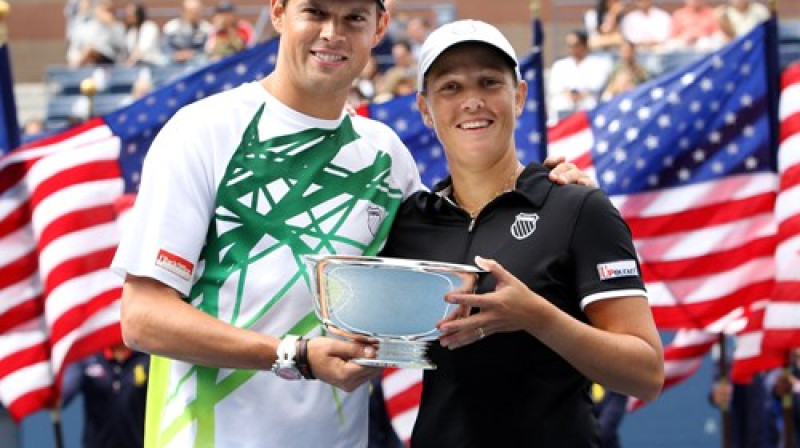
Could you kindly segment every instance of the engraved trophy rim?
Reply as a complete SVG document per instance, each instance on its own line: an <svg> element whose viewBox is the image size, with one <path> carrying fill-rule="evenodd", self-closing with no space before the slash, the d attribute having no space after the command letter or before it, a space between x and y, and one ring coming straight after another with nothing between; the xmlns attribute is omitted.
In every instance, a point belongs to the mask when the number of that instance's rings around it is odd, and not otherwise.
<svg viewBox="0 0 800 448"><path fill-rule="evenodd" d="M471 265L424 260L358 255L334 254L308 254L302 256L308 267L315 312L328 331L335 336L358 341L378 344L378 354L376 359L365 358L352 360L360 364L377 367L392 367L434 369L435 365L426 358L426 354L428 342L437 338L440 332L434 326L421 333L408 333L404 335L369 331L345 323L342 328L334 322L337 317L332 318L328 286L328 276L340 267L348 267L398 270L418 274L428 274L441 277L445 282L439 281L439 286L447 284L450 291L466 287L464 290L474 290L479 275L487 271ZM441 311L442 315L436 318L442 318L451 312L457 306L444 302L443 295L436 298L441 305L434 312ZM454 277L461 281L456 287L446 276ZM352 285L346 282L345 289L351 293Z"/></svg>

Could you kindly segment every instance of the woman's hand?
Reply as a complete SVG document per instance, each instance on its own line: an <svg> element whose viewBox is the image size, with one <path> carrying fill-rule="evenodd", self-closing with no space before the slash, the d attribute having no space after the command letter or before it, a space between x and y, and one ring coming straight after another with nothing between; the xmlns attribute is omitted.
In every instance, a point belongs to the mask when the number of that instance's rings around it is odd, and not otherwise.
<svg viewBox="0 0 800 448"><path fill-rule="evenodd" d="M445 297L448 302L458 304L461 309L477 308L481 312L456 319L444 319L437 326L443 334L439 339L442 346L453 349L477 341L495 333L522 330L531 325L530 319L536 315L536 306L546 302L494 260L475 257L476 264L493 275L497 281L495 291L482 294L450 293Z"/></svg>

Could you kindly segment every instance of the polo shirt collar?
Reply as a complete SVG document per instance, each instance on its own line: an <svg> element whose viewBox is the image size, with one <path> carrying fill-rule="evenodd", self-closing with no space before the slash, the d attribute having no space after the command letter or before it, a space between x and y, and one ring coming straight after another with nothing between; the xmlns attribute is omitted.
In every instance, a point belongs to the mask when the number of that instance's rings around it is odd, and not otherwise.
<svg viewBox="0 0 800 448"><path fill-rule="evenodd" d="M531 163L525 167L518 178L513 192L524 197L536 208L540 208L544 205L545 200L551 189L555 184L549 180L549 169L538 163ZM450 175L436 184L433 189L434 193L440 197L450 201L452 193L452 179Z"/></svg>

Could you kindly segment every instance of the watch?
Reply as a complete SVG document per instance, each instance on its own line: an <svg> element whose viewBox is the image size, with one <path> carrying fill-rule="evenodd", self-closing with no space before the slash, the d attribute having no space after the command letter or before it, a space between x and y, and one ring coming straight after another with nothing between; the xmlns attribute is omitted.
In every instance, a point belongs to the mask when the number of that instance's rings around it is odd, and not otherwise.
<svg viewBox="0 0 800 448"><path fill-rule="evenodd" d="M295 362L296 348L299 337L295 335L286 335L279 344L277 350L277 358L272 367L272 371L278 376L287 380L298 380L303 377Z"/></svg>

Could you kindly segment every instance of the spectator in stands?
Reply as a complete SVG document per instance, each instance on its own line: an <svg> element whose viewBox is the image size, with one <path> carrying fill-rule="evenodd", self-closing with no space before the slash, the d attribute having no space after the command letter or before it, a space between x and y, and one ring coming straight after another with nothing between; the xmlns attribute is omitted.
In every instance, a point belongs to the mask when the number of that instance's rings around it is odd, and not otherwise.
<svg viewBox="0 0 800 448"><path fill-rule="evenodd" d="M600 430L600 435L603 448L621 448L621 444L619 438L619 428L626 415L627 409L628 396L612 390L603 388L600 384L595 383L592 387L592 398L595 403L594 411Z"/></svg>
<svg viewBox="0 0 800 448"><path fill-rule="evenodd" d="M376 94L376 82L380 76L378 63L376 55L371 55L360 75L353 81L353 87L352 96L348 103L355 108L372 101Z"/></svg>
<svg viewBox="0 0 800 448"><path fill-rule="evenodd" d="M552 109L551 121L561 119L579 109L588 109L594 107L611 71L612 65L609 58L593 54L588 46L588 38L585 32L580 30L576 30L567 34L565 41L569 55L554 62L551 69L549 87L550 102Z"/></svg>
<svg viewBox="0 0 800 448"><path fill-rule="evenodd" d="M212 25L204 19L203 6L201 0L184 0L181 16L168 21L163 28L165 47L168 58L172 63L201 63L205 57L205 46L212 29Z"/></svg>
<svg viewBox="0 0 800 448"><path fill-rule="evenodd" d="M601 96L601 100L607 100L621 93L627 92L645 81L649 78L649 73L639 62L637 58L636 46L628 41L624 41L620 47L619 52L619 56L609 76L608 82Z"/></svg>
<svg viewBox="0 0 800 448"><path fill-rule="evenodd" d="M93 19L75 35L71 42L67 57L69 65L75 67L102 64L112 64L123 60L125 53L125 33L123 25L115 19L113 6L111 0L98 0L94 8Z"/></svg>
<svg viewBox="0 0 800 448"><path fill-rule="evenodd" d="M392 53L394 65L386 71L377 83L377 93L381 98L381 102L396 96L395 88L409 83L413 92L416 88L416 83L417 61L414 55L411 43L406 38L395 42L392 48Z"/></svg>
<svg viewBox="0 0 800 448"><path fill-rule="evenodd" d="M165 61L161 48L159 27L156 23L148 19L146 9L144 5L139 3L130 3L125 8L125 17L127 58L126 63L130 65L145 64L143 65L154 66L163 65Z"/></svg>
<svg viewBox="0 0 800 448"><path fill-rule="evenodd" d="M621 31L625 40L629 41L640 48L649 49L657 49L669 39L671 32L671 17L669 13L664 10L653 5L652 0L636 0L634 9L626 14L621 23Z"/></svg>
<svg viewBox="0 0 800 448"><path fill-rule="evenodd" d="M65 6L64 11L66 22L66 38L69 46L78 34L80 36L81 30L93 21L94 13L92 0L68 0Z"/></svg>
<svg viewBox="0 0 800 448"><path fill-rule="evenodd" d="M385 0L385 7L391 18L386 32L380 43L374 47L372 53L376 58L377 66L380 72L384 72L393 65L392 56L392 48L395 42L405 38L406 21L401 16L397 14L397 0Z"/></svg>
<svg viewBox="0 0 800 448"><path fill-rule="evenodd" d="M771 397L775 416L777 421L772 441L774 446L785 448L800 448L800 346L791 350L789 366L785 369L776 369L766 374L765 382L768 392ZM783 441L787 440L785 432L787 428L791 428L793 432L791 436L794 446L786 447ZM784 421L787 417L791 418L791 422ZM791 406L785 409L785 405Z"/></svg>
<svg viewBox="0 0 800 448"><path fill-rule="evenodd" d="M421 17L413 17L407 22L406 29L406 37L411 45L412 51L416 60L419 61L419 54L423 43L431 31L431 23L427 18Z"/></svg>
<svg viewBox="0 0 800 448"><path fill-rule="evenodd" d="M41 134L45 131L45 125L43 119L35 117L29 119L23 124L22 134L23 138L28 137L35 136Z"/></svg>
<svg viewBox="0 0 800 448"><path fill-rule="evenodd" d="M224 0L216 5L214 16L212 18L213 30L206 44L206 53L210 60L217 60L233 54L247 48L251 43L253 35L253 29L250 23L238 17L233 4Z"/></svg>
<svg viewBox="0 0 800 448"><path fill-rule="evenodd" d="M730 41L739 36L747 33L760 23L769 19L770 13L767 7L760 3L748 0L729 0L729 4L719 6L716 10L718 17L719 27L725 41Z"/></svg>
<svg viewBox="0 0 800 448"><path fill-rule="evenodd" d="M672 17L670 44L672 48L706 51L714 49L719 46L719 29L717 15L712 7L707 5L705 0L684 0L684 6L674 11Z"/></svg>
<svg viewBox="0 0 800 448"><path fill-rule="evenodd" d="M144 444L144 428L145 406L149 364L149 355L131 350L120 344L68 367L64 377L62 395L64 403L67 403L79 393L83 393L84 403L84 413L83 448L141 448Z"/></svg>
<svg viewBox="0 0 800 448"><path fill-rule="evenodd" d="M711 404L723 411L728 413L729 423L728 439L730 448L769 448L773 446L769 443L770 425L774 421L770 416L769 402L762 373L755 373L750 384L732 384L728 378L717 378L713 384L709 397Z"/></svg>
<svg viewBox="0 0 800 448"><path fill-rule="evenodd" d="M404 71L392 71L384 74L379 83L376 94L373 100L376 103L383 103L399 96L405 96L416 92L416 78Z"/></svg>
<svg viewBox="0 0 800 448"><path fill-rule="evenodd" d="M622 37L620 26L623 17L626 11L626 6L623 0L598 0L595 8L587 11L584 15L584 22L589 39L589 46L593 49L605 49L618 47L622 41Z"/></svg>
<svg viewBox="0 0 800 448"><path fill-rule="evenodd" d="M388 38L394 41L405 38L406 36L407 19L405 15L399 13L397 6L403 0L386 0L385 5L387 12L390 14L391 20L389 24L384 38Z"/></svg>

